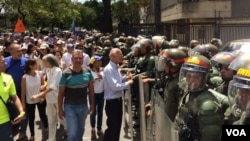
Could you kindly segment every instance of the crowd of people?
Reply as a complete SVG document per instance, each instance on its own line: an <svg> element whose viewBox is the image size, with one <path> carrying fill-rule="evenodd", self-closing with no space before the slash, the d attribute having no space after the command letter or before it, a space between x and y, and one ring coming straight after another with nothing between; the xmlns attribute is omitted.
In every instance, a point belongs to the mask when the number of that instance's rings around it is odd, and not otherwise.
<svg viewBox="0 0 250 141"><path fill-rule="evenodd" d="M200 43L196 40L192 40L188 46L182 46L177 39L167 40L166 36L149 36L139 35L135 37L122 34L106 34L95 31L87 31L82 35L66 34L35 34L31 33L23 34L2 34L0 40L0 49L1 53L0 64L0 95L5 102L10 96L15 102L20 114L15 120L10 121L6 107L1 100L0 105L0 129L1 133L0 138L9 141L17 134L17 140L21 140L26 137L27 125L30 131L29 141L35 140L34 122L35 118L35 109L38 109L39 116L43 124L43 132L47 137L48 141L56 141L56 130L58 125L62 125L67 133L67 141L81 141L84 133L86 118L90 114L91 132L91 139L99 137L106 141L119 141L123 111L123 102L122 98L125 90L131 85L131 97L135 106L134 117L139 117L139 80L142 79L143 83L148 83L150 89L155 89L165 102L164 109L170 120L176 124L180 140L208 140L219 141L221 137L221 125L226 124L249 124L249 112L248 108L250 72L249 57L242 52L226 52L220 50L222 43L220 39L214 38L209 43ZM151 92L145 103L147 117L152 117ZM105 108L107 119L107 130L102 130L103 110ZM11 129L17 126L17 132Z"/></svg>

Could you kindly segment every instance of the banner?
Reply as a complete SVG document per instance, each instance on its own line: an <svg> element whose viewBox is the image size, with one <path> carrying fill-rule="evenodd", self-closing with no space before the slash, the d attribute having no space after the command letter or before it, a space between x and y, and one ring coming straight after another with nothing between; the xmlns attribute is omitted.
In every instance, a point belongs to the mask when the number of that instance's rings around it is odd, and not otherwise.
<svg viewBox="0 0 250 141"><path fill-rule="evenodd" d="M25 27L21 19L18 18L18 19L15 26L14 32L25 32Z"/></svg>

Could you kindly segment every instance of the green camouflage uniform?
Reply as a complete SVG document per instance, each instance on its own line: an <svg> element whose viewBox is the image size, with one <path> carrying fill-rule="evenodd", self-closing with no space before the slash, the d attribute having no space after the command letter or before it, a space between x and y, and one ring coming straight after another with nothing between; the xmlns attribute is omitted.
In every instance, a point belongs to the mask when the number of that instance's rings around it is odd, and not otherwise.
<svg viewBox="0 0 250 141"><path fill-rule="evenodd" d="M181 99L178 113L176 117L176 122L178 127L179 133L180 141L220 141L221 139L221 126L223 123L223 114L222 105L216 96L206 89L201 90L203 91L194 92L190 93L190 92L185 94Z"/></svg>

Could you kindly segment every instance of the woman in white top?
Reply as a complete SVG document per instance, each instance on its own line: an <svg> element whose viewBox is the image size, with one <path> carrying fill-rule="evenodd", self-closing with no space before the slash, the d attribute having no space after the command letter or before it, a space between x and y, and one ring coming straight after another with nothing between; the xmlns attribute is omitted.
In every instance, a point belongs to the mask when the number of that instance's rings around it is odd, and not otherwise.
<svg viewBox="0 0 250 141"><path fill-rule="evenodd" d="M103 112L104 100L104 89L103 76L104 78L102 67L102 57L100 56L95 55L90 58L90 62L89 65L91 69L91 72L94 78L94 84L95 102L95 108L94 112L90 117L90 121L92 129L91 134L91 138L95 140L96 136L95 126L97 129L97 134L100 138L101 137L103 136L102 125ZM96 114L97 116L97 127L96 126Z"/></svg>
<svg viewBox="0 0 250 141"><path fill-rule="evenodd" d="M47 131L48 125L48 121L46 113L46 101L43 99L35 99L35 95L39 93L44 89L44 80L42 76L41 78L41 71L40 73L37 69L37 63L35 59L28 59L26 63L25 72L26 72L23 76L21 82L22 91L21 92L22 103L24 110L26 107L27 114L29 121L29 127L31 135L30 139L28 140L34 140L35 135L34 128L35 114L35 110L36 106L37 106L39 113L40 118L44 126L45 131Z"/></svg>
<svg viewBox="0 0 250 141"><path fill-rule="evenodd" d="M46 67L46 71L47 85L45 91L42 92L38 95L44 95L46 96L47 106L47 111L49 126L49 134L48 141L56 141L56 133L57 125L59 119L57 115L58 115L58 100L59 82L62 75L62 71L61 68L59 68L58 62L56 58L53 54L47 54L42 58L44 66ZM62 120L59 121L66 129L66 125L65 121L60 121Z"/></svg>
<svg viewBox="0 0 250 141"><path fill-rule="evenodd" d="M42 60L44 65L46 68L46 72L47 84L45 90L41 92L36 96L39 97L46 97L47 105L47 109L46 107L48 118L48 122L49 124L48 129L49 127L49 132L48 141L56 141L56 134L58 119L59 121L66 129L66 125L65 121L60 121L57 115L58 115L58 100L59 82L62 75L62 71L61 68L59 68L58 62L56 58L53 54L48 54L44 56L43 56Z"/></svg>

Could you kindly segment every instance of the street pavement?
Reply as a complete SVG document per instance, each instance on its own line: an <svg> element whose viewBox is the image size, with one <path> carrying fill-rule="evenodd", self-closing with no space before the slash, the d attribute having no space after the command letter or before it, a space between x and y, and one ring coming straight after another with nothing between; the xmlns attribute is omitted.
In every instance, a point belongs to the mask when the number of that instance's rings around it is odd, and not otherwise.
<svg viewBox="0 0 250 141"><path fill-rule="evenodd" d="M43 133L43 128L41 122L39 118L38 110L36 108L35 121L35 141L46 141L46 135L47 134ZM86 120L85 127L85 132L83 137L83 141L102 141L102 138L98 138L94 140L91 140L91 131L90 120L90 116L88 115ZM130 133L128 133L128 127L125 127L125 123L123 119L120 137L120 141L131 141ZM66 141L66 133L62 126L59 126L57 132L57 141ZM103 112L103 130L104 132L107 127L106 124L106 118L105 109ZM29 128L28 126L27 129L26 133L28 138L26 138L20 141L28 141L29 136L30 138L30 133ZM15 139L14 141L16 141Z"/></svg>

